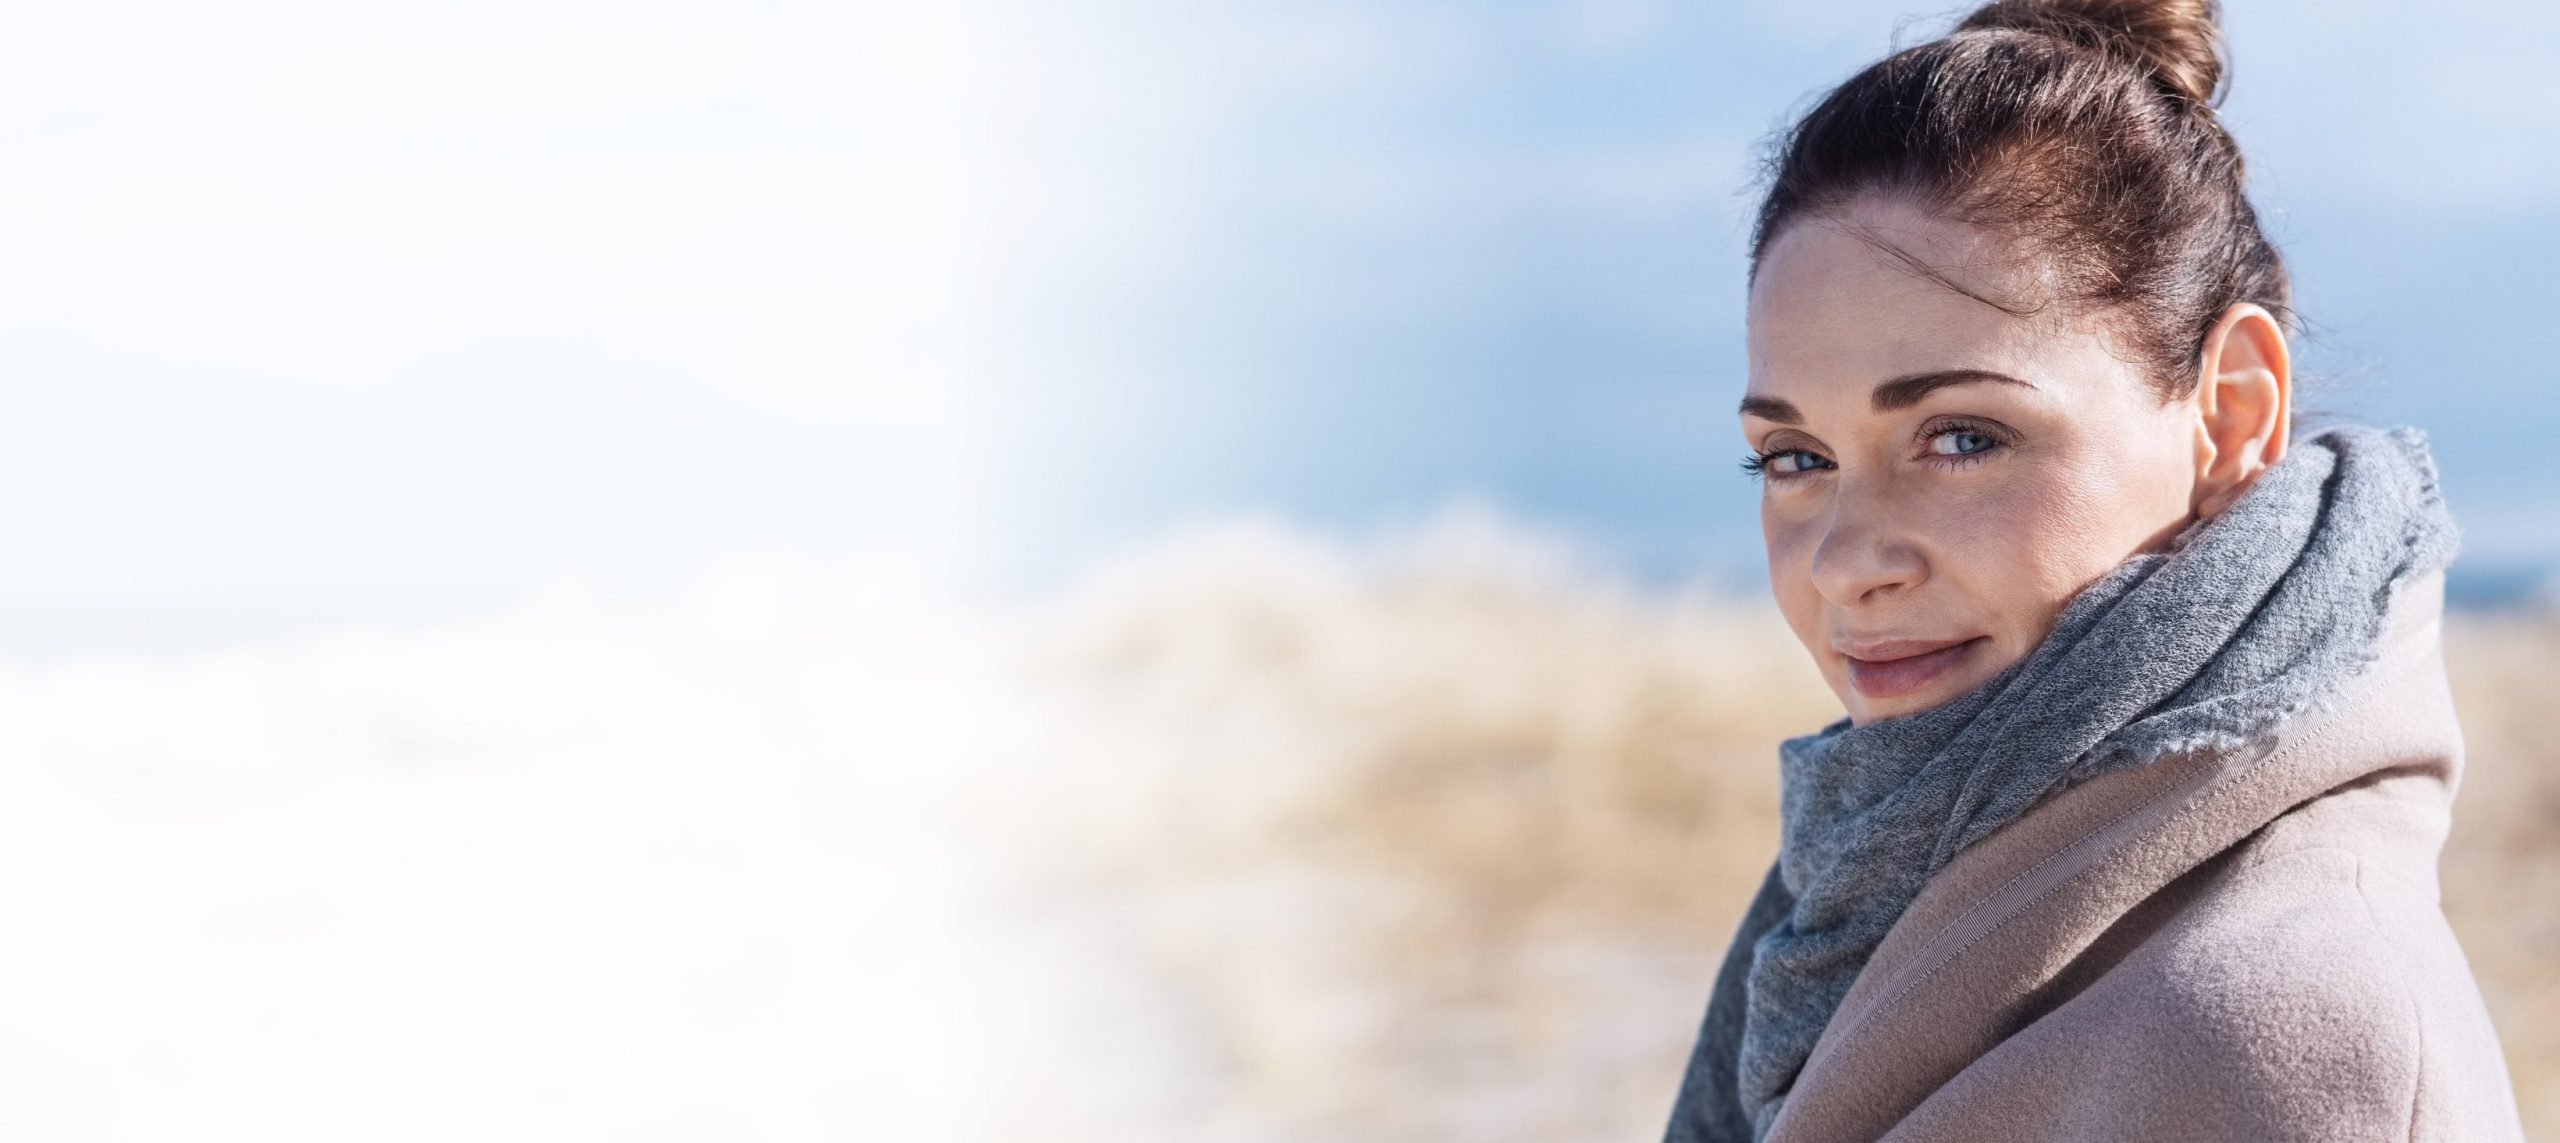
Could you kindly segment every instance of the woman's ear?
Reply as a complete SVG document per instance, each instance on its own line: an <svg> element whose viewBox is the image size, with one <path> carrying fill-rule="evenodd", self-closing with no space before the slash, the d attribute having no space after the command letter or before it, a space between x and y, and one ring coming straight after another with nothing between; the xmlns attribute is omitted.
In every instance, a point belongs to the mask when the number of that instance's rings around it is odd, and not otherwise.
<svg viewBox="0 0 2560 1143"><path fill-rule="evenodd" d="M2199 518L2216 515L2240 495L2259 474L2283 456L2289 438L2291 377L2288 350L2282 329L2271 313L2255 303L2234 303L2219 316L2203 341L2200 383L2194 398L2197 417L2197 474L2191 508Z"/></svg>

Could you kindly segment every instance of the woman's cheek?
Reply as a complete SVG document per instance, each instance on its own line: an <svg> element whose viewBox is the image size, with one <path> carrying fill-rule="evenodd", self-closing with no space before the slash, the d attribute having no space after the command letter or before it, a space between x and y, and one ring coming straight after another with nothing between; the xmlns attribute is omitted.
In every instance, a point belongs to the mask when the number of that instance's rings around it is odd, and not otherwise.
<svg viewBox="0 0 2560 1143"><path fill-rule="evenodd" d="M2021 472L1975 509L1986 533L1970 548L1978 565L1975 576L1992 611L2011 628L2010 639L2022 650L2040 641L2071 596L2129 556L2135 545L2126 538L2121 511L2111 507L2109 475L2056 464Z"/></svg>
<svg viewBox="0 0 2560 1143"><path fill-rule="evenodd" d="M1971 612L2004 629L2002 643L2032 642L2026 633L2048 621L2073 551L2083 545L2078 533L2087 511L2063 480L2049 476L2051 469L2009 464L1981 479L1950 487L1934 509L1930 544L1936 574L1959 586Z"/></svg>

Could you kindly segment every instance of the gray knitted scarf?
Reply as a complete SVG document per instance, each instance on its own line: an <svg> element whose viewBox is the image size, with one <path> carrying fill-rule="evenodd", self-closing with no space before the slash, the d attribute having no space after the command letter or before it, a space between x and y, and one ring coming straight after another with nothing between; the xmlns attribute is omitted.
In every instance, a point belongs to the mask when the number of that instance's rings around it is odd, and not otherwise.
<svg viewBox="0 0 2560 1143"><path fill-rule="evenodd" d="M2050 633L2026 656L1971 692L1930 709L1854 726L1845 718L1780 746L1782 846L1726 953L1666 1136L1667 1143L1750 1141L1766 1136L1812 1047L1877 944L1934 873L1966 847L2076 781L2185 750L2242 748L2278 723L2328 699L2373 657L2392 589L2402 580L2449 563L2458 544L2422 433L2345 425L2300 438L2221 514L2189 526L2165 551L2137 554L2071 598Z"/></svg>

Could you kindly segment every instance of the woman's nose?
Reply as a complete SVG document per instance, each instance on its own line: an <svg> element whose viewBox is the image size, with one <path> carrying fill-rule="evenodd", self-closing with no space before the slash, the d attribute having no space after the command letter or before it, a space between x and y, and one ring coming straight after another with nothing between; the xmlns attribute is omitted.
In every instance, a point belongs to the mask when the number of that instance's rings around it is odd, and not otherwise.
<svg viewBox="0 0 2560 1143"><path fill-rule="evenodd" d="M1874 602L1885 596L1915 588L1927 578L1928 567L1912 537L1895 522L1897 514L1877 497L1852 495L1844 488L1834 502L1831 521L1813 553L1811 575L1819 594L1835 606L1851 607Z"/></svg>

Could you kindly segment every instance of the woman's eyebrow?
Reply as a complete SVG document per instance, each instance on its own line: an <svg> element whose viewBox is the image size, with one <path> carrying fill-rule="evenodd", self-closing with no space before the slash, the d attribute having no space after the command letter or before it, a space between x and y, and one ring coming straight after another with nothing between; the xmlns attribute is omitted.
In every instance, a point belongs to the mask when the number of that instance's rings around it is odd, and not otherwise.
<svg viewBox="0 0 2560 1143"><path fill-rule="evenodd" d="M1995 382L2035 388L2032 383L2010 375L1983 369L1961 368L1908 374L1880 383L1873 392L1870 403L1877 412L1889 412L1910 408L1931 392L1943 387L1974 382ZM1802 414L1791 402L1778 398L1759 395L1745 395L1737 412L1782 424L1793 425L1802 423Z"/></svg>
<svg viewBox="0 0 2560 1143"><path fill-rule="evenodd" d="M1781 424L1795 425L1802 423L1802 415L1792 403L1778 398L1756 395L1746 395L1742 400L1738 410L1740 414L1755 416Z"/></svg>
<svg viewBox="0 0 2560 1143"><path fill-rule="evenodd" d="M1943 387L1974 382L1998 382L2035 389L2033 384L2016 377L1990 370L1963 368L1907 374L1881 383L1873 391L1871 402L1877 412L1887 412L1910 408L1931 392Z"/></svg>

